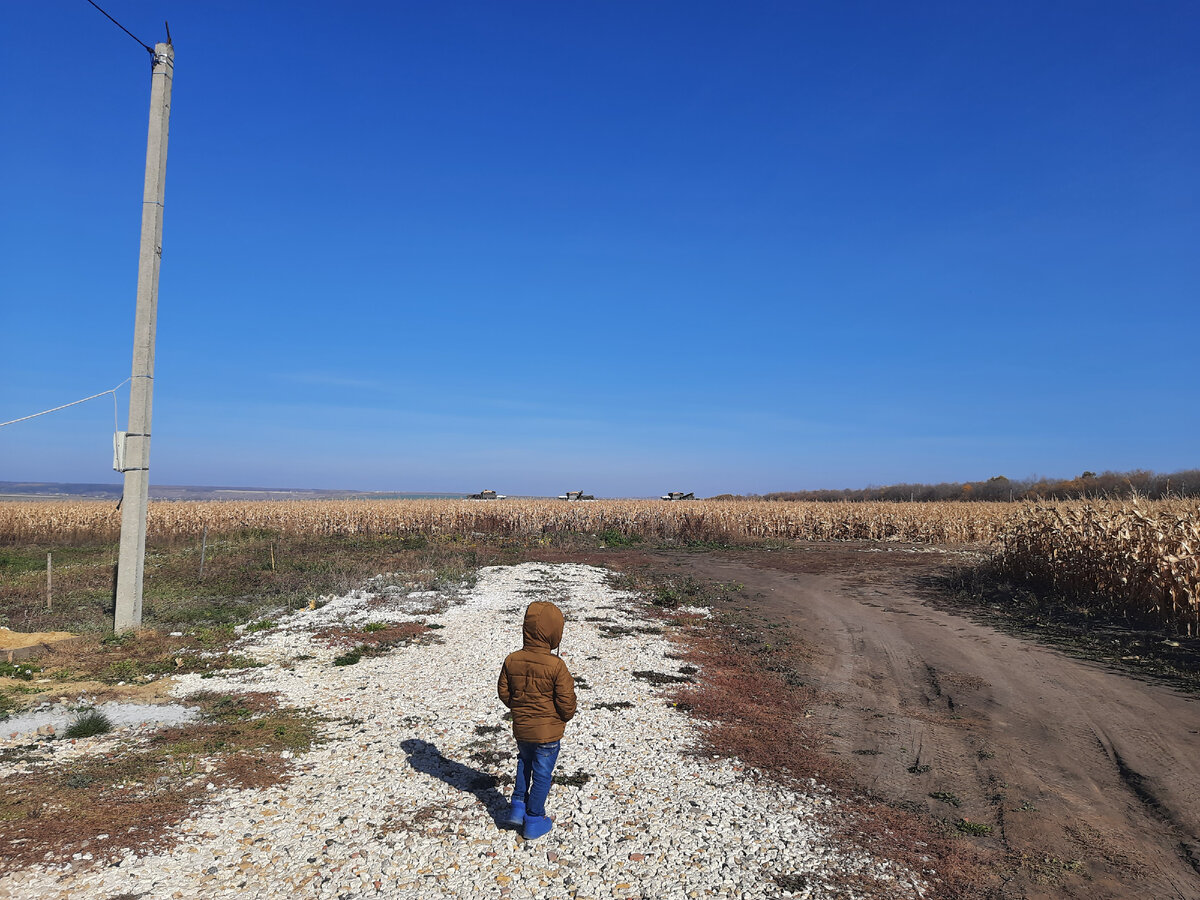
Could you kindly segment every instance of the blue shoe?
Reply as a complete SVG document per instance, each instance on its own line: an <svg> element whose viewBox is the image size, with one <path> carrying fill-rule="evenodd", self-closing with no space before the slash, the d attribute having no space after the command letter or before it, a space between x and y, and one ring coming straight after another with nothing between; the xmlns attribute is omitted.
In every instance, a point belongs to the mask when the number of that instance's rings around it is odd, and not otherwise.
<svg viewBox="0 0 1200 900"><path fill-rule="evenodd" d="M514 800L511 804L510 812L504 822L505 825L516 828L521 828L525 825L526 811L526 804L522 801Z"/></svg>
<svg viewBox="0 0 1200 900"><path fill-rule="evenodd" d="M532 840L544 836L552 830L553 826L552 820L547 816L526 816L524 823L524 831L523 835L526 840Z"/></svg>

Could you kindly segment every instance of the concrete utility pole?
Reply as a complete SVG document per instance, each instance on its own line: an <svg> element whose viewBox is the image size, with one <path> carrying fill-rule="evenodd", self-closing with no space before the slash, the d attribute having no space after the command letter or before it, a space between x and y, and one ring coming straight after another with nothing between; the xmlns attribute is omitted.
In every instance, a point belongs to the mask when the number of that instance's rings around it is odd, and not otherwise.
<svg viewBox="0 0 1200 900"><path fill-rule="evenodd" d="M149 477L149 465L158 284L161 259L164 192L171 90L173 75L173 46L169 43L156 43L154 56L144 189L128 430L125 437L123 506L116 592L114 631L120 633L140 626L142 619L142 597Z"/></svg>

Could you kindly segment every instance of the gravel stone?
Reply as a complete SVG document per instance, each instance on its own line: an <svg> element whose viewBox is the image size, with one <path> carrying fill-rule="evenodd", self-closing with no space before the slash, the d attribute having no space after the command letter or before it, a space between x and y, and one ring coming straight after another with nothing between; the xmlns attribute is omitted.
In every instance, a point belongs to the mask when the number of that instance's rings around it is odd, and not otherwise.
<svg viewBox="0 0 1200 900"><path fill-rule="evenodd" d="M824 820L837 803L819 784L802 794L761 778L738 760L696 755L701 723L663 702L669 689L632 677L634 671L674 672L679 666L667 637L630 630L614 638L600 627L643 625L640 599L609 587L604 570L579 564L528 564L482 569L475 587L448 594L407 590L389 575L239 640L238 651L268 664L207 679L190 674L174 678L172 693L181 698L199 690L276 690L286 705L310 708L327 717L325 742L291 760L291 779L266 790L212 790L178 830L179 843L171 850L141 857L129 852L115 865L79 861L0 874L0 898L221 897L257 898L466 897L684 898L857 897L866 891L847 885L865 880L894 897L919 897L929 888L912 874L857 850L839 847ZM553 599L567 614L562 657L593 689L579 692L580 710L566 730L557 773L593 775L582 787L555 785L546 804L556 826L547 836L531 843L496 823L507 812L507 793L515 747L495 691L500 664L518 646L524 607L534 599ZM337 652L312 639L321 628L435 620L442 626L434 643L409 645L343 668L330 664ZM784 875L804 878L803 892L782 893L774 878ZM592 705L621 699L634 706L611 712ZM495 726L503 731L476 733L477 726Z"/></svg>

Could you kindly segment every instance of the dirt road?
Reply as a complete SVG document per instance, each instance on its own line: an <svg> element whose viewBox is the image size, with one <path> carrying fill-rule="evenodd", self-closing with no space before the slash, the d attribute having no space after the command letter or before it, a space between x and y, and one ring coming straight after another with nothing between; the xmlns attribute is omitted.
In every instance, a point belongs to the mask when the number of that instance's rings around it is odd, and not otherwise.
<svg viewBox="0 0 1200 900"><path fill-rule="evenodd" d="M935 817L992 828L981 840L1001 849L1010 863L997 877L997 894L1007 897L1200 898L1200 699L1087 662L932 606L922 598L918 580L946 566L948 555L912 549L818 545L794 550L669 555L659 557L664 568L746 587L731 605L751 621L783 623L804 649L797 666L828 701L812 711L813 723L827 732L831 750L854 768L858 782L885 799L925 806Z"/></svg>

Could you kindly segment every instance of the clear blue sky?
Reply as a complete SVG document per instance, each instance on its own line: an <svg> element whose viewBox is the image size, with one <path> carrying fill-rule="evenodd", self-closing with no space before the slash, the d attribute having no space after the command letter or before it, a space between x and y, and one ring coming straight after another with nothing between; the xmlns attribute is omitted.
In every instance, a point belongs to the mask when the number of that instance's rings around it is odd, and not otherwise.
<svg viewBox="0 0 1200 900"><path fill-rule="evenodd" d="M577 487L603 495L744 492L1141 468L1168 471L1200 465L1197 388L1200 315L1200 6L1193 2L815 3L589 2L275 3L109 0L100 4L145 41L161 40L169 18L176 49L158 332L152 477L154 483L554 494ZM103 390L129 375L150 73L148 54L82 0L49 0L0 6L0 165L0 422ZM111 481L112 403L106 398L0 431L0 480Z"/></svg>

